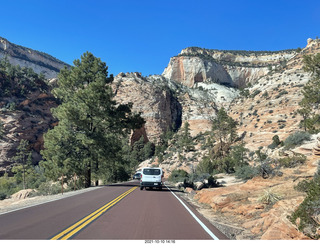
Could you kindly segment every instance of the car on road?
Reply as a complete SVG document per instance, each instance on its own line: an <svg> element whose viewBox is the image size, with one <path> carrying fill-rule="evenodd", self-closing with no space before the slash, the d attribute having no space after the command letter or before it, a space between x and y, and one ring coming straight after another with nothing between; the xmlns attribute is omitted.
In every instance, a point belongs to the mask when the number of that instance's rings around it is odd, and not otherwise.
<svg viewBox="0 0 320 244"><path fill-rule="evenodd" d="M133 177L133 179L136 179L140 180L141 176L141 173L139 172L137 173L135 173Z"/></svg>
<svg viewBox="0 0 320 244"><path fill-rule="evenodd" d="M142 190L147 187L152 189L153 188L157 188L161 190L163 185L162 179L164 175L162 168L154 167L146 167L141 170L140 186L140 190Z"/></svg>

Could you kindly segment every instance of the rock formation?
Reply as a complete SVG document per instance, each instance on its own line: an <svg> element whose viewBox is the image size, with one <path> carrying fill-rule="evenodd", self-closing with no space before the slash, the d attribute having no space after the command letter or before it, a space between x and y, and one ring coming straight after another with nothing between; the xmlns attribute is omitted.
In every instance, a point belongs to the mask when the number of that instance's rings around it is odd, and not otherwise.
<svg viewBox="0 0 320 244"><path fill-rule="evenodd" d="M314 148L313 147L313 151L314 155L319 156L320 156L320 137L317 137L317 142Z"/></svg>
<svg viewBox="0 0 320 244"><path fill-rule="evenodd" d="M10 42L4 38L0 37L0 59L6 57L10 63L14 65L18 65L22 67L26 67L31 68L38 74L43 73L46 78L52 78L56 77L60 70L66 66L68 67L71 66L45 53L34 50L21 46L15 44Z"/></svg>
<svg viewBox="0 0 320 244"><path fill-rule="evenodd" d="M50 109L57 106L55 98L49 93L45 93L38 91L31 94L24 100L20 102L17 106L18 109L13 111L7 110L2 110L0 114L0 121L3 122L5 135L0 141L0 172L8 171L5 169L12 164L12 157L15 156L16 151L15 150L22 139L28 140L31 144L33 155L32 154L34 163L39 162L41 158L40 154L40 150L43 149L43 135L49 128L53 128L54 124L56 121L53 117ZM0 100L0 108L3 104Z"/></svg>
<svg viewBox="0 0 320 244"><path fill-rule="evenodd" d="M182 50L178 56L171 58L168 67L163 71L163 76L181 83L189 87L193 87L197 82L216 83L238 87L245 87L248 83L255 84L259 78L267 74L270 69L284 63L296 54L296 50L286 50L274 52L254 51L227 51L203 49L203 48L192 47Z"/></svg>
<svg viewBox="0 0 320 244"><path fill-rule="evenodd" d="M123 104L132 103L133 105L132 110L137 113L141 113L141 116L147 121L144 127L134 133L135 138L139 139L142 134L147 141L157 142L160 136L169 129L181 127L181 116L182 110L179 102L170 89L166 80L159 76L147 77L149 78L143 77L138 73L121 73L115 77L113 83L113 89L115 93L115 98L118 103L125 103Z"/></svg>

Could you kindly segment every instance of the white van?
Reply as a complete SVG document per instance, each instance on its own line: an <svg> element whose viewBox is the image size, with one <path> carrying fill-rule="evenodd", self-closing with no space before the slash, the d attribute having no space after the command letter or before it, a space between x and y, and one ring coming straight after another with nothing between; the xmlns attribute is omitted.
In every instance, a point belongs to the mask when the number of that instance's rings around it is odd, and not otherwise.
<svg viewBox="0 0 320 244"><path fill-rule="evenodd" d="M140 190L143 190L144 187L155 188L162 190L162 184L163 186L162 180L164 173L162 169L160 168L146 167L141 170L140 186Z"/></svg>

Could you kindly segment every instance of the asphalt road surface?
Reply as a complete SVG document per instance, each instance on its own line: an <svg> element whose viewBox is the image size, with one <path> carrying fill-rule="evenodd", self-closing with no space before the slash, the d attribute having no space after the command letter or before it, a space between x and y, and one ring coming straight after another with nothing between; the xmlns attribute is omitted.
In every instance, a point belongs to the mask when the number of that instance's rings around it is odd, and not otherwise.
<svg viewBox="0 0 320 244"><path fill-rule="evenodd" d="M227 237L220 232L205 219L200 215L187 203L179 198L174 190L164 187L162 191L158 190L145 190L141 191L138 186L138 181L115 185L102 187L96 190L83 193L78 195L0 215L0 240L37 240L60 239L97 240L210 240L227 239Z"/></svg>

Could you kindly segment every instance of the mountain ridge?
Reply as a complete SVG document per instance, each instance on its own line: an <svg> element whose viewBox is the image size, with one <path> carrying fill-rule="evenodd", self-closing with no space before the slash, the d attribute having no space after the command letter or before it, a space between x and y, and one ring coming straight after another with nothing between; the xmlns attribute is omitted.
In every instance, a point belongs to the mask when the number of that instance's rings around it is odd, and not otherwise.
<svg viewBox="0 0 320 244"><path fill-rule="evenodd" d="M46 53L35 50L9 42L6 38L0 37L0 58L7 58L9 62L14 65L18 65L22 67L31 67L37 74L43 73L46 78L55 78L61 69L65 67L70 67L70 65Z"/></svg>

